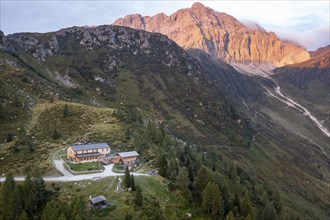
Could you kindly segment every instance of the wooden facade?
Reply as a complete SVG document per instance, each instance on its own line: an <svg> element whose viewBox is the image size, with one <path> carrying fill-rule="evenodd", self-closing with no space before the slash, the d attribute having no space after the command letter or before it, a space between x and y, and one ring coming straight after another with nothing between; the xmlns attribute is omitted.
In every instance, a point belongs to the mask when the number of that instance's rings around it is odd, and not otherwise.
<svg viewBox="0 0 330 220"><path fill-rule="evenodd" d="M117 155L119 158L119 162L124 165L127 166L132 166L136 163L139 156L139 154L135 151L131 151L129 152L122 152L117 154Z"/></svg>
<svg viewBox="0 0 330 220"><path fill-rule="evenodd" d="M103 158L108 154L110 154L110 148L108 144L106 143L90 143L86 144L79 144L71 145L71 146L67 148L67 159L77 163L90 162L94 162L98 161Z"/></svg>

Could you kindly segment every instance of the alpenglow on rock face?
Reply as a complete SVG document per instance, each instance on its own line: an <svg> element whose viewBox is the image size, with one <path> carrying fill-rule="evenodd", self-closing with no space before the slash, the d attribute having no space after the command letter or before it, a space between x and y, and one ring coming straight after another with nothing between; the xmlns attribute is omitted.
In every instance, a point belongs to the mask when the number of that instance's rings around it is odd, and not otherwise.
<svg viewBox="0 0 330 220"><path fill-rule="evenodd" d="M128 15L115 21L113 25L118 25L130 27L136 29L141 29L152 32L158 32L166 35L178 44L185 49L201 49L216 58L219 58L228 62L234 62L247 63L251 62L260 64L267 63L277 66L282 66L302 62L310 58L309 53L303 48L295 44L282 41L272 32L267 32L258 26L254 27L249 27L245 26L233 17L227 14L218 12L206 7L200 3L194 3L191 8L183 9L169 16L161 13L151 17L147 16L144 17L138 14Z"/></svg>

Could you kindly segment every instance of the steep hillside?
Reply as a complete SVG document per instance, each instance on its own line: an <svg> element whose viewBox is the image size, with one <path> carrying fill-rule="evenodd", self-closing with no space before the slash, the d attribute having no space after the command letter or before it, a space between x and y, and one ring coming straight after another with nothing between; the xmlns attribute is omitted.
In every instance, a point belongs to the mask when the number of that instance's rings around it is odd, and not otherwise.
<svg viewBox="0 0 330 220"><path fill-rule="evenodd" d="M204 51L214 57L230 62L248 63L252 62L260 64L263 63L269 63L275 66L281 66L301 62L309 59L309 53L303 48L291 43L282 41L272 32L268 33L262 28L258 26L252 27L246 27L236 19L229 15L215 11L199 3L194 3L191 8L183 9L169 16L161 13L151 17L147 16L144 17L138 14L129 15L114 22L114 24L148 31L161 33L166 35L182 47L186 49L199 49Z"/></svg>
<svg viewBox="0 0 330 220"><path fill-rule="evenodd" d="M309 108L321 118L324 120L323 122L325 126L329 129L330 123L329 109L330 101L330 95L329 91L330 83L330 74L329 70L330 66L330 50L329 46L322 48L318 49L316 52L312 53L312 58L304 62L293 65L289 65L275 70L275 75L272 77L279 82L285 92L299 101Z"/></svg>
<svg viewBox="0 0 330 220"><path fill-rule="evenodd" d="M1 172L12 170L20 175L30 169L26 166L49 160L42 164L45 172L50 172L50 153L78 139L86 139L86 134L90 141L106 140L123 149L136 149L143 152L143 159L148 163L159 166L156 162L159 158L171 158L165 166L187 169L188 189L184 188L178 197L185 198L185 209L195 209L196 216L208 218L209 213L205 213L195 205L195 178L202 164L211 172L215 182L220 186L228 185L229 196L225 201L232 203L236 192L239 206L244 194L251 195L251 214L254 219L261 219L265 205L274 201L274 189L278 189L283 198L283 212L277 207L276 215L285 216L292 216L293 210L300 210L298 216L308 219L323 219L329 211L328 200L328 159L316 145L285 129L265 113L258 111L260 104L270 104L270 99L260 85L263 78L243 76L226 63L211 59L210 55L198 50L186 52L170 39L163 35L117 26L100 26L95 28L73 27L46 34L28 33L20 33L7 36L1 35L0 78L0 93L2 113L0 134L3 141L1 148ZM167 170L163 175L170 180L167 188L181 187L178 172L170 175ZM63 110L66 103L71 113L69 117L64 117ZM234 212L236 217L244 217L248 215L241 214L239 210ZM61 135L54 135L56 129ZM40 159L34 158L37 152ZM228 205L226 213L231 209ZM188 54L194 54L196 59ZM281 104L276 105L281 110Z"/></svg>

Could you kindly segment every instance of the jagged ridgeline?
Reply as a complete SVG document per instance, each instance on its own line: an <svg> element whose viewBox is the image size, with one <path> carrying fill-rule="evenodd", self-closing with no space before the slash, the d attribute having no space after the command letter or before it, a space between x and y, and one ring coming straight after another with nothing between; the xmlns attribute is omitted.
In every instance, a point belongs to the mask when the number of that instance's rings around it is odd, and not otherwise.
<svg viewBox="0 0 330 220"><path fill-rule="evenodd" d="M45 101L62 100L87 104L97 106L106 106L117 107L121 105L131 105L159 113L174 124L179 133L193 139L198 138L212 142L218 139L226 139L222 134L226 128L226 124L238 133L240 129L235 120L239 120L234 110L221 94L200 64L172 41L160 34L154 34L143 31L138 31L123 27L109 26L100 26L95 28L74 27L51 33L41 34L30 33L14 34L6 37L2 36L3 49L1 61L3 70L2 85L3 100L6 104L3 108L15 107L15 99L19 100L27 110L36 103ZM8 111L8 115L4 115L8 120L12 117ZM6 132L2 132L3 139Z"/></svg>

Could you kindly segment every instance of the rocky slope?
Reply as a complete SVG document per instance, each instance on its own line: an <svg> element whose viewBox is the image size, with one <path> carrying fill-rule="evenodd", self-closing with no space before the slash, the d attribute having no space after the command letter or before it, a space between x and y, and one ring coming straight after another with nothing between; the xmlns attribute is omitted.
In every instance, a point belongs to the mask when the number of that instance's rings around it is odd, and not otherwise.
<svg viewBox="0 0 330 220"><path fill-rule="evenodd" d="M303 48L292 43L282 41L272 32L269 33L257 25L254 27L249 27L245 26L233 17L227 14L218 12L206 7L200 3L194 3L191 8L183 9L169 16L161 13L151 17L147 16L144 17L138 14L129 15L114 22L114 25L118 25L125 26L137 29L141 29L152 32L158 32L166 35L185 49L201 49L214 57L219 58L228 62L235 62L246 63L250 62L259 63L269 63L275 66L282 66L301 62L309 59L309 53Z"/></svg>
<svg viewBox="0 0 330 220"><path fill-rule="evenodd" d="M330 118L329 114L330 96L329 92L330 82L330 74L329 70L330 66L330 48L329 46L321 48L311 53L312 58L304 62L278 68L274 70L275 74L272 77L280 84L284 91L302 104L308 107L314 113L323 120L323 124L328 128L330 127Z"/></svg>
<svg viewBox="0 0 330 220"><path fill-rule="evenodd" d="M73 27L54 32L42 34L32 33L19 33L0 37L0 114L0 136L0 140L4 140L10 131L15 137L19 135L19 129L25 127L28 134L32 137L36 137L41 142L33 142L40 159L45 161L48 154L46 148L53 142L52 133L55 128L62 134L62 141L74 142L74 138L92 130L91 138L96 141L108 137L111 144L118 136L101 128L111 123L107 115L95 115L91 108L84 110L84 114L72 107L78 103L100 107L109 107L118 109L122 118L127 115L128 120L136 119L136 112L127 110L134 109L146 116L146 121L165 121L169 126L169 132L182 140L197 144L199 152L212 151L216 161L228 158L240 164L246 170L251 170L253 176L264 185L264 181L280 190L282 195L288 195L285 199L288 204L301 212L303 219L324 219L328 212L327 191L322 185L328 180L328 159L311 143L280 126L266 114L257 110L259 104L269 101L259 84L262 79L243 76L226 63L214 59L209 55L200 50L186 51L164 35L119 26L100 26L96 28ZM57 100L69 102L72 114L66 123L61 123L62 107L58 106L54 110L46 109L39 114L34 108L52 103ZM28 147L16 154L9 150L0 156L7 159L0 163L6 163L7 168L16 164L18 155L23 159ZM141 138L132 140L132 146L142 146L147 153L153 149L149 142ZM245 116L236 106L244 107ZM195 55L200 62L190 56L189 53ZM296 112L290 112L290 116L296 116ZM99 125L93 129L93 121ZM247 181L244 176L239 182ZM123 136L123 130L116 131ZM284 109L282 105L278 105L280 109ZM126 146L126 142L118 147ZM22 159L22 167L26 164ZM12 157L11 164L7 162Z"/></svg>

